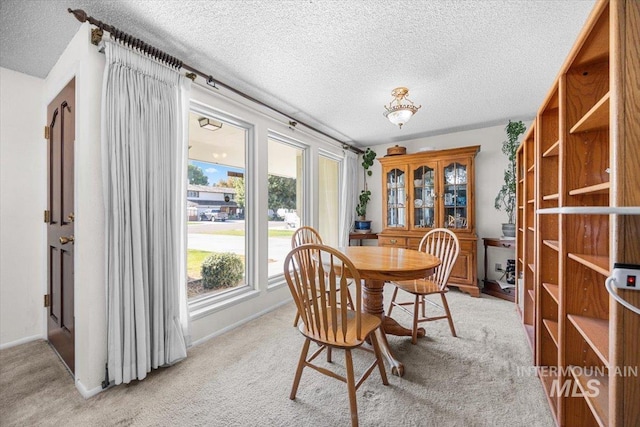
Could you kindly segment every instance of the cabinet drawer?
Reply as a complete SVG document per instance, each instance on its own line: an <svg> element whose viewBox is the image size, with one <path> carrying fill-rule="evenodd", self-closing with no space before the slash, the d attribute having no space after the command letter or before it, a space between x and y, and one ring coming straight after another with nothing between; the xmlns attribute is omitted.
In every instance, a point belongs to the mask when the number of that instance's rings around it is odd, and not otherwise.
<svg viewBox="0 0 640 427"><path fill-rule="evenodd" d="M411 249L418 250L420 242L421 242L422 238L411 237L407 239L408 241L407 248Z"/></svg>
<svg viewBox="0 0 640 427"><path fill-rule="evenodd" d="M379 236L378 239L378 245L381 246L385 246L402 247L402 248L406 247L407 243L407 239L403 237L387 237Z"/></svg>

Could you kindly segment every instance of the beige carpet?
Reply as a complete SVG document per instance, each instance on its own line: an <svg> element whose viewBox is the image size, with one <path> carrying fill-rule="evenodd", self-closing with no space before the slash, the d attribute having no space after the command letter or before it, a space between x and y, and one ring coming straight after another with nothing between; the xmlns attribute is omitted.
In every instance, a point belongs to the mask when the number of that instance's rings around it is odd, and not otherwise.
<svg viewBox="0 0 640 427"><path fill-rule="evenodd" d="M349 425L349 409L345 384L308 369L304 371L296 401L288 400L295 367L303 339L291 325L294 314L294 304L289 304L242 327L191 349L187 359L173 367L156 371L142 382L114 387L86 401L77 392L70 377L47 344L39 341L0 351L0 426L56 425L73 426L330 426ZM531 365L531 355L512 303L486 296L473 298L454 290L448 294L459 338L451 338L446 320L427 324L427 336L414 347L408 337L390 337L390 344L397 357L405 363L405 376L401 378L389 374L390 386L383 386L376 370L357 392L360 426L555 426L539 380L532 376L518 376L517 368ZM371 357L369 352L359 351L355 355L356 375ZM334 364L339 370L344 364L343 353L335 351ZM407 325L411 318L399 311L393 317Z"/></svg>

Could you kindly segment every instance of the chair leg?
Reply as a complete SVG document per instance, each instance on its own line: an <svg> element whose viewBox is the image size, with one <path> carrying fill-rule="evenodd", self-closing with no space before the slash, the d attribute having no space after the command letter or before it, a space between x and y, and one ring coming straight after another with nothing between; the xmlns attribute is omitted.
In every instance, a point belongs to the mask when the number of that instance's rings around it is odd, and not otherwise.
<svg viewBox="0 0 640 427"><path fill-rule="evenodd" d="M351 423L352 427L358 427L358 420L357 407L356 396L355 381L353 365L351 351L350 349L345 349L345 357L347 376L347 384L349 397L350 407Z"/></svg>
<svg viewBox="0 0 640 427"><path fill-rule="evenodd" d="M415 298L414 308L413 312L414 318L413 316L412 338L412 344L417 344L417 335L418 323L419 309L420 295L416 295Z"/></svg>
<svg viewBox="0 0 640 427"><path fill-rule="evenodd" d="M307 338L302 348L300 356L298 365L295 376L294 381L290 395L290 399L294 400L296 395L299 384L304 366L305 366L306 360L307 355L311 340Z"/></svg>
<svg viewBox="0 0 640 427"><path fill-rule="evenodd" d="M297 310L296 312L296 316L295 317L293 326L296 327L298 326L298 323L300 318L300 314Z"/></svg>
<svg viewBox="0 0 640 427"><path fill-rule="evenodd" d="M328 363L332 363L332 347L328 346L326 348L327 357L327 361Z"/></svg>
<svg viewBox="0 0 640 427"><path fill-rule="evenodd" d="M375 334L377 331L373 331L369 336L373 347L374 353L376 357L378 366L382 380L384 385L389 385L388 381L385 368L384 363L377 338Z"/></svg>
<svg viewBox="0 0 640 427"><path fill-rule="evenodd" d="M421 297L422 315L423 318L426 318L426 305L425 298L426 298L423 294Z"/></svg>
<svg viewBox="0 0 640 427"><path fill-rule="evenodd" d="M393 309L396 298L398 291L399 288L397 287L396 286L392 295L391 301L388 309L387 316L391 316L392 310Z"/></svg>
<svg viewBox="0 0 640 427"><path fill-rule="evenodd" d="M444 309L445 309L449 324L451 332L453 337L457 337L455 329L453 322L452 316L450 312L449 308L445 294L441 294L442 301Z"/></svg>

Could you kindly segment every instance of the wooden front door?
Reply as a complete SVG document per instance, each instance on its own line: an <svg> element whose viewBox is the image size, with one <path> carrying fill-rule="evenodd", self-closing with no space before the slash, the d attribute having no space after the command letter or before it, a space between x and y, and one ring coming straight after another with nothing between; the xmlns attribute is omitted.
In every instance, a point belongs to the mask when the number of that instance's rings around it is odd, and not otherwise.
<svg viewBox="0 0 640 427"><path fill-rule="evenodd" d="M49 128L48 145L47 211L44 216L47 227L48 289L47 326L48 339L72 373L74 373L75 358L74 343L74 207L74 151L75 129L75 79L68 84L47 107L47 119Z"/></svg>

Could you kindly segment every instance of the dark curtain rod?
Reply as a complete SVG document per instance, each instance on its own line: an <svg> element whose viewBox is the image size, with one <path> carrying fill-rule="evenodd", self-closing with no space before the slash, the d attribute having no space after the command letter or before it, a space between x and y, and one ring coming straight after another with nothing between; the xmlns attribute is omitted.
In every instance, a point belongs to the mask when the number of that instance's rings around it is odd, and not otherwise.
<svg viewBox="0 0 640 427"><path fill-rule="evenodd" d="M112 37L123 42L131 47L138 49L176 69L184 69L192 73L192 76L186 75L194 80L197 75L205 79L207 84L216 89L220 86L248 100L270 109L275 112L280 114L289 119L289 124L292 128L300 124L341 144L344 149L348 149L358 154L364 153L364 151L354 146L339 140L307 124L295 119L293 119L281 111L234 88L214 79L214 78L170 55L150 45L145 42L122 31L111 25L107 24L88 15L83 10L79 9L73 10L68 7L68 12L74 15L79 22L88 22L101 30L109 32Z"/></svg>

